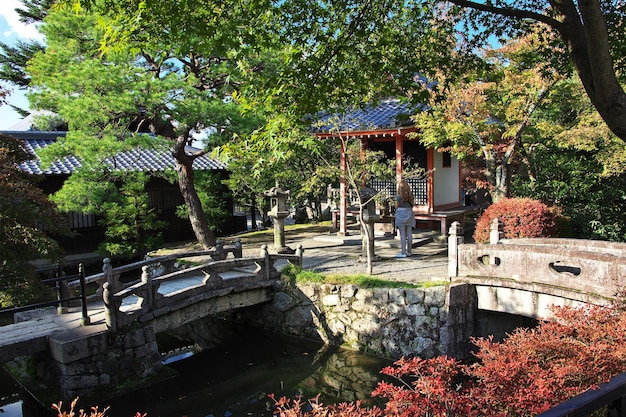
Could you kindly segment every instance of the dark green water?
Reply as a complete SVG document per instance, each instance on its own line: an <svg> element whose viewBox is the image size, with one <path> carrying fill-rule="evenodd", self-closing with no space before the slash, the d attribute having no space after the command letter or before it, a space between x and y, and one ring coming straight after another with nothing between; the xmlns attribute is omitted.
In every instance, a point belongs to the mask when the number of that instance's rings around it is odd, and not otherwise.
<svg viewBox="0 0 626 417"><path fill-rule="evenodd" d="M99 404L100 409L109 405L108 417L134 417L136 412L147 413L147 417L205 417L272 416L272 403L267 394L292 397L300 395L307 399L319 394L322 402L326 404L343 401L364 400L366 404L371 402L370 395L381 378L379 371L391 362L382 359L346 350L324 349L321 344L280 337L255 331L249 331L216 348L205 351L167 365L179 373L177 377ZM16 410L30 405L20 403L23 396L13 384L0 384L0 398L9 398L3 405L4 413L0 411L0 417L23 417L46 415L45 410ZM81 408L89 408L90 404L79 404Z"/></svg>

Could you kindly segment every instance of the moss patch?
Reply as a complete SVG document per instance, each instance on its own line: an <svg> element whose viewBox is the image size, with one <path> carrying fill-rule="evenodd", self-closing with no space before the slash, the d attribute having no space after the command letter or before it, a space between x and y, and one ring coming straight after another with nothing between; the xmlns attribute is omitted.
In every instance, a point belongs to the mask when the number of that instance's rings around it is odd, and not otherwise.
<svg viewBox="0 0 626 417"><path fill-rule="evenodd" d="M416 283L411 283L399 281L390 281L363 274L346 275L336 274L326 275L312 271L302 269L293 265L288 265L282 272L283 279L292 283L300 282L305 283L332 284L342 285L351 284L363 288L426 288L449 285L449 283L444 281L431 281Z"/></svg>

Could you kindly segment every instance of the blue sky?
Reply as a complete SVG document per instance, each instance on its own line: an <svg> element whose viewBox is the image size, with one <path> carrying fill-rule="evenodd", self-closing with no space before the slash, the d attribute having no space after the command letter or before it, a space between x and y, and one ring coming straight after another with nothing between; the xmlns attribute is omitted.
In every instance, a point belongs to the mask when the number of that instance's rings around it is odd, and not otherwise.
<svg viewBox="0 0 626 417"><path fill-rule="evenodd" d="M21 6L21 0L2 0L2 7L0 7L0 41L10 45L14 44L17 40L21 39L25 40L30 39L42 39L34 25L25 25L19 22L18 16L14 9ZM6 130L18 122L22 118L7 105L0 107L0 130ZM22 91L13 88L13 93L9 98L10 103L20 107L28 109L28 101Z"/></svg>

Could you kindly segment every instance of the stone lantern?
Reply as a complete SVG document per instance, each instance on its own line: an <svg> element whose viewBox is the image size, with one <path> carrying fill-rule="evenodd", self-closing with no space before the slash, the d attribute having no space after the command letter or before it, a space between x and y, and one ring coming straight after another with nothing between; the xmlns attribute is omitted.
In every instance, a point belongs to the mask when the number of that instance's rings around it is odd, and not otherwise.
<svg viewBox="0 0 626 417"><path fill-rule="evenodd" d="M273 219L274 229L274 244L275 248L278 253L291 253L294 251L285 245L285 234L284 230L285 226L285 219L289 214L287 207L287 201L290 192L280 187L277 182L277 185L263 194L270 199L270 211L266 214Z"/></svg>

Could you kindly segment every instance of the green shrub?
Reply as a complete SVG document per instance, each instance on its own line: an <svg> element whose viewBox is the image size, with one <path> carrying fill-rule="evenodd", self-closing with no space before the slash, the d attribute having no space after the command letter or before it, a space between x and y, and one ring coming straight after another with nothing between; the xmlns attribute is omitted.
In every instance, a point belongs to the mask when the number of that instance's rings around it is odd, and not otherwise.
<svg viewBox="0 0 626 417"><path fill-rule="evenodd" d="M510 198L506 199L502 199L495 203L485 210L481 217L477 220L474 235L474 240L478 243L489 243L490 230L493 219L499 218L503 226L504 238L519 238L548 237L556 235L556 216L547 206L539 201L526 198Z"/></svg>

